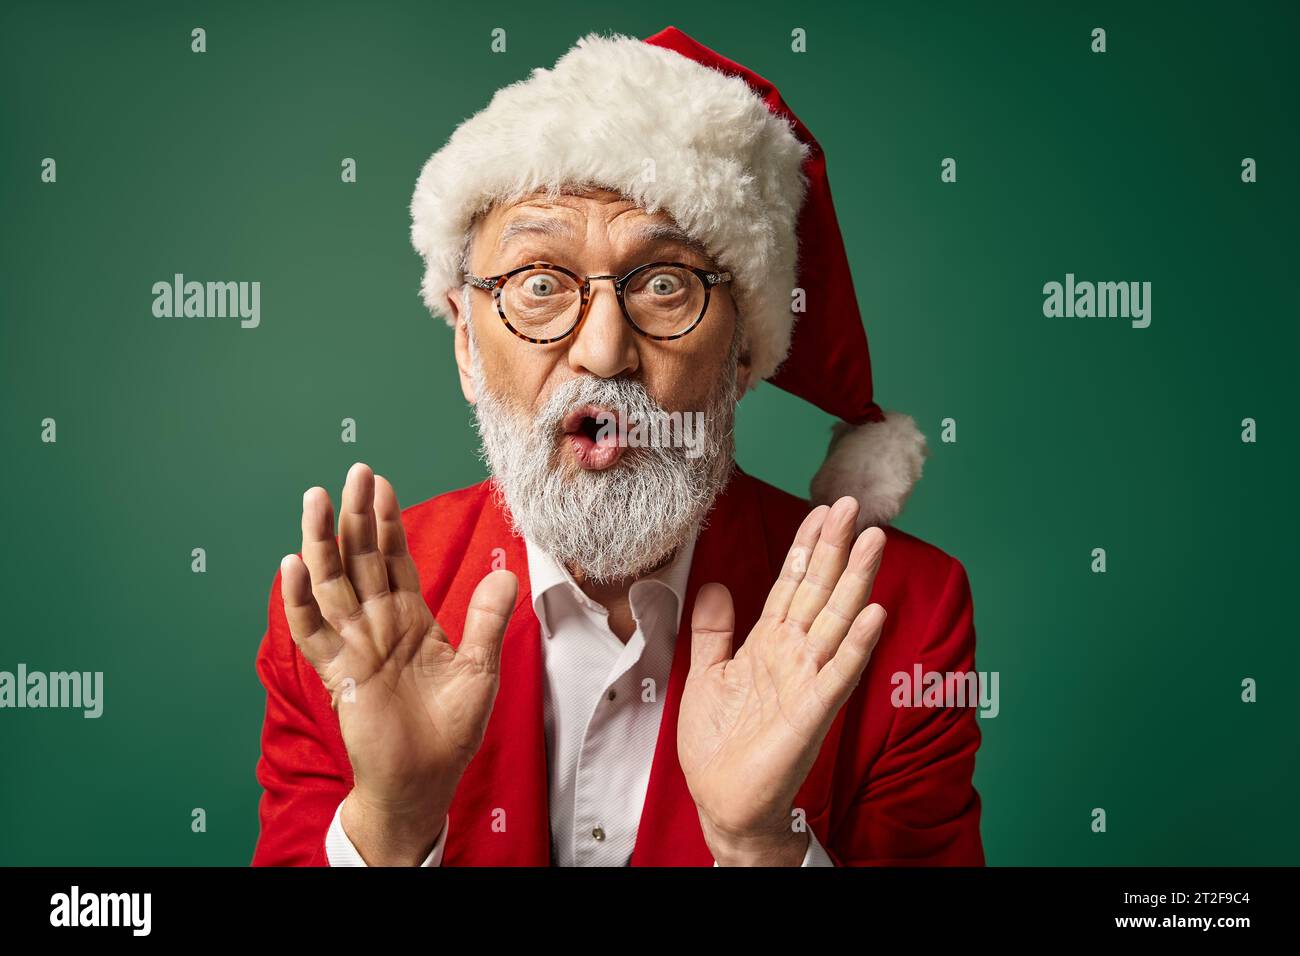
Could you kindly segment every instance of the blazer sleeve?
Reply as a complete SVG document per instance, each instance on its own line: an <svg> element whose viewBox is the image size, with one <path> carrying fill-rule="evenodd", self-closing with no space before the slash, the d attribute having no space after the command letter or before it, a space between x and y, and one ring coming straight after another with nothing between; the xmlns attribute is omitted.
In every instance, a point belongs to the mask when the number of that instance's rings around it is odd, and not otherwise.
<svg viewBox="0 0 1300 956"><path fill-rule="evenodd" d="M838 865L984 865L984 857L979 827L981 803L973 784L975 754L981 740L976 706L892 707L892 700L871 700L866 706L890 708L894 719L883 748L869 768L828 850ZM914 657L924 672L965 673L975 671L973 605L967 573L958 560L951 559L947 577Z"/></svg>
<svg viewBox="0 0 1300 956"><path fill-rule="evenodd" d="M267 695L260 754L255 775L263 790L259 803L260 833L252 861L253 866L329 866L324 842L336 809L352 788L351 770L328 696L316 673L300 654L288 630L277 571L270 592L267 629L256 656L256 669Z"/></svg>

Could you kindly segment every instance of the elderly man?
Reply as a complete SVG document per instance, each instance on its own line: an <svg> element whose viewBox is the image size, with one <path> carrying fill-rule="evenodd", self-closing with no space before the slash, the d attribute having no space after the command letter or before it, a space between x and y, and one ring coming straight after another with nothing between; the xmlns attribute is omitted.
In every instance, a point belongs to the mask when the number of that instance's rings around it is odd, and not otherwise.
<svg viewBox="0 0 1300 956"><path fill-rule="evenodd" d="M971 708L894 706L891 674L971 672L974 638L970 592L963 566L939 550L888 525L919 476L925 441L907 416L883 412L872 402L869 359L818 145L767 82L671 28L647 40L589 35L555 65L501 91L425 165L412 203L414 243L425 259L424 299L452 324L462 393L473 406L492 480L401 511L392 485L360 463L349 470L336 523L328 493L315 487L303 496L301 554L283 558L257 666L269 694L258 777L264 788L256 864L385 865L806 865L982 862L978 798L971 781L979 734ZM737 399L767 378L845 419L813 487L816 508L736 468L731 434Z"/></svg>

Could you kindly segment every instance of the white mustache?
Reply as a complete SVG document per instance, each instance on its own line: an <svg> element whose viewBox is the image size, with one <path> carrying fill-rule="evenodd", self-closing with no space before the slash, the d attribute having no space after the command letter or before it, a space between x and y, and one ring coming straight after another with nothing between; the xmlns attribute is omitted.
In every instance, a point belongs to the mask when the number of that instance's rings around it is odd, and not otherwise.
<svg viewBox="0 0 1300 956"><path fill-rule="evenodd" d="M649 392L641 383L628 379L602 379L591 376L583 376L568 381L555 388L534 418L534 431L562 436L564 419L573 411L587 405L616 409L627 412L630 419L645 421L657 420L659 416L667 416L668 412L650 396Z"/></svg>

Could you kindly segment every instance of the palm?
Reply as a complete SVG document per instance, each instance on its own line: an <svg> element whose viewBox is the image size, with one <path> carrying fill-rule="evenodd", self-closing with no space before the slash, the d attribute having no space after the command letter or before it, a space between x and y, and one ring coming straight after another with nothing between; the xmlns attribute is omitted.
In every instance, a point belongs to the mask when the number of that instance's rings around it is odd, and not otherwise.
<svg viewBox="0 0 1300 956"><path fill-rule="evenodd" d="M812 741L818 740L823 709L815 697L816 663L811 654L798 646L793 654L782 657L780 627L760 622L733 660L712 666L684 694L680 721L686 745L679 749L683 770L695 789L710 796L710 802L732 803L752 792L752 780L782 780L792 777ZM782 787L780 792L764 796L763 805L751 804L754 817L771 813L772 805L793 800L794 792Z"/></svg>
<svg viewBox="0 0 1300 956"><path fill-rule="evenodd" d="M304 564L287 558L281 570L286 613L296 643L316 669L333 700L357 787L392 805L449 799L455 784L481 742L497 689L500 642L513 603L515 583L507 571L488 576L475 593L460 649L453 648L423 599L415 566L407 552L396 499L389 484L359 465L348 475L338 544L334 540L332 511L324 491L312 490L304 500Z"/></svg>
<svg viewBox="0 0 1300 956"><path fill-rule="evenodd" d="M706 586L697 598L693 622L692 665L683 694L678 730L679 759L694 799L711 824L729 833L747 833L787 826L796 794L812 765L828 728L865 668L884 619L883 608L865 606L884 543L884 534L873 528L863 533L850 551L855 508L847 504L814 510L801 528L760 619L734 657L730 655L735 621L730 596L719 584Z"/></svg>

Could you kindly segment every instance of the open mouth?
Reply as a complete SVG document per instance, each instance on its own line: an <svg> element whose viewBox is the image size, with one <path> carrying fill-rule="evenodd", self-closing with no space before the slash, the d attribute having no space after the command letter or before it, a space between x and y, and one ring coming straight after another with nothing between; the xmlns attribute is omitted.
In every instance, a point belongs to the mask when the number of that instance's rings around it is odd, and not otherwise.
<svg viewBox="0 0 1300 956"><path fill-rule="evenodd" d="M598 471L610 468L620 460L624 450L619 443L619 427L618 414L611 409L590 405L585 405L572 410L563 420L563 429L568 443L579 465L585 470Z"/></svg>

